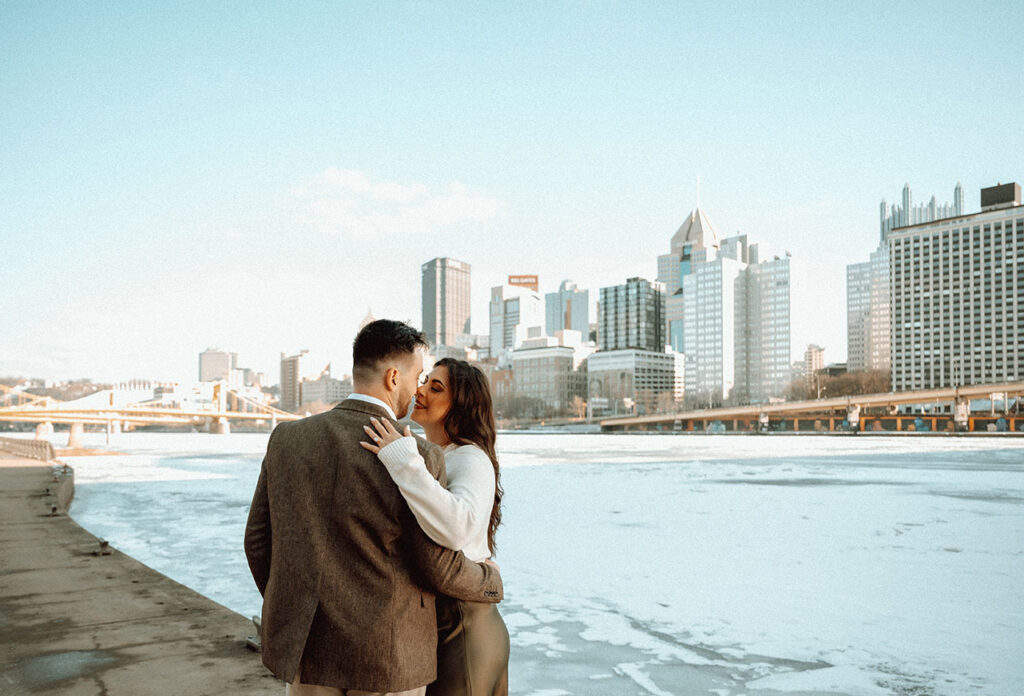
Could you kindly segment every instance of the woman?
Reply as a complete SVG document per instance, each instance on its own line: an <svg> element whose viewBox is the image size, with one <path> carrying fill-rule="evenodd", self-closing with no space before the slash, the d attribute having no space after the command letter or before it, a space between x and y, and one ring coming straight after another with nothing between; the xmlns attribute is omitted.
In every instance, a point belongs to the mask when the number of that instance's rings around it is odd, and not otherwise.
<svg viewBox="0 0 1024 696"><path fill-rule="evenodd" d="M379 455L425 533L442 546L461 551L472 561L488 561L495 548L494 538L501 516L500 472L495 450L496 431L489 388L483 372L466 362L447 358L440 360L417 391L412 419L423 427L427 440L443 448L448 480L447 490L429 473L408 427L401 435L389 421L374 418L365 429L374 443L360 443L367 449ZM438 597L438 678L426 691L431 696L507 696L508 688L509 635L496 605Z"/></svg>

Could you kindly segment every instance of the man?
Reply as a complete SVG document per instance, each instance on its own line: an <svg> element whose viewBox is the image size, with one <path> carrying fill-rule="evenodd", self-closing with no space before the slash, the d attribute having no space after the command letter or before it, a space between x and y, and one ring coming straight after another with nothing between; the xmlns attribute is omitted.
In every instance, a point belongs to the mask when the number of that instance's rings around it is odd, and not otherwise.
<svg viewBox="0 0 1024 696"><path fill-rule="evenodd" d="M422 333L403 323L383 319L369 324L358 333L353 348L353 395L326 413L278 426L271 436L249 514L244 545L253 577L264 598L261 629L263 663L286 683L289 696L389 694L421 696L436 676L436 624L433 591L470 601L499 602L504 592L495 566L470 562L460 553L436 545L423 533L383 465L358 443L366 437L363 427L372 416L394 422L409 410L423 365L426 342ZM432 474L445 484L444 460L440 449L417 437L419 448Z"/></svg>

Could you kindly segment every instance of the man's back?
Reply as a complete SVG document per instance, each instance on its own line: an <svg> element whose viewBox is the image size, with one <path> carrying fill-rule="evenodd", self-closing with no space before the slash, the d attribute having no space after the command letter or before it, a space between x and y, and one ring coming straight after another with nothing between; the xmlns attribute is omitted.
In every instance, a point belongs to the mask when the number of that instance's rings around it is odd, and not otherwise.
<svg viewBox="0 0 1024 696"><path fill-rule="evenodd" d="M359 444L370 416L385 417L383 408L349 399L327 413L279 426L271 437L246 530L246 550L256 583L264 594L263 627L263 661L278 677L291 682L301 667L302 682L372 691L400 691L425 685L435 678L436 623L432 588L473 601L497 601L501 596L500 578L427 540L383 466ZM443 480L443 460L438 449L421 441L419 446L430 471Z"/></svg>

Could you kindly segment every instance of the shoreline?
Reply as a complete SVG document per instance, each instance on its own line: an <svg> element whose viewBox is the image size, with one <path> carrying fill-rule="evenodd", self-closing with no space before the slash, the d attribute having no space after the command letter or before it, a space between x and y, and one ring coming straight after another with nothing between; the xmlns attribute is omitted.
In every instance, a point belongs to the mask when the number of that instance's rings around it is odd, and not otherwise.
<svg viewBox="0 0 1024 696"><path fill-rule="evenodd" d="M56 468L51 463L23 458L0 451L0 554L4 559L0 584L0 693L16 695L44 692L104 696L143 696L182 692L197 696L229 694L280 694L283 687L260 663L259 655L246 647L245 640L256 631L246 618L101 542L66 514L73 498L74 474L70 467Z"/></svg>

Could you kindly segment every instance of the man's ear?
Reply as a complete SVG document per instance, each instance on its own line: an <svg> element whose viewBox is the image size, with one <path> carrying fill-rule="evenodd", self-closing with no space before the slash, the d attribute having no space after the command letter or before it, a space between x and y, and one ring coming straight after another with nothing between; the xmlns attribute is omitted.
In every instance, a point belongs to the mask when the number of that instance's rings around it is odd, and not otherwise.
<svg viewBox="0 0 1024 696"><path fill-rule="evenodd" d="M398 369L391 367L385 373L385 386L388 391L393 391L397 390L399 374Z"/></svg>

